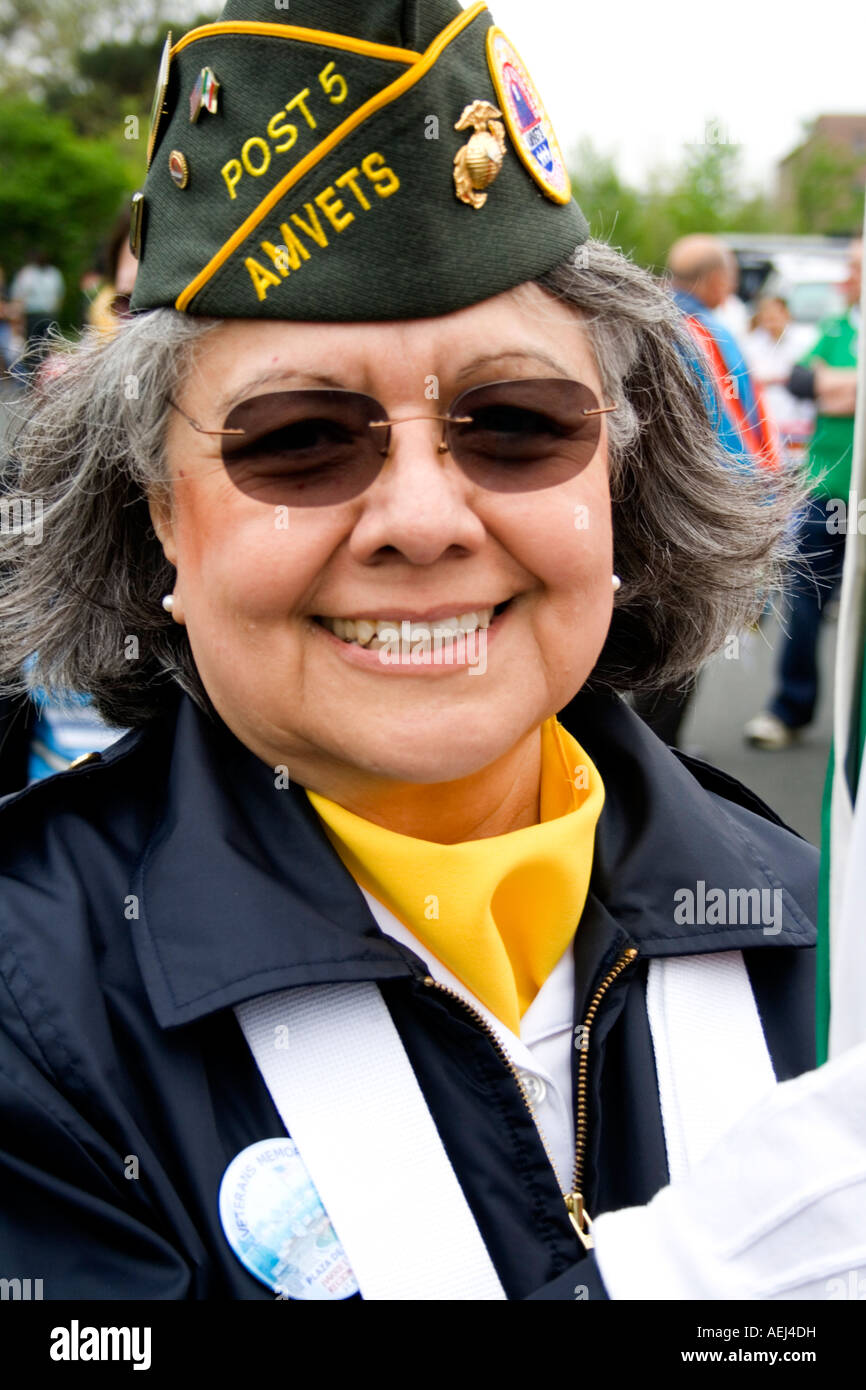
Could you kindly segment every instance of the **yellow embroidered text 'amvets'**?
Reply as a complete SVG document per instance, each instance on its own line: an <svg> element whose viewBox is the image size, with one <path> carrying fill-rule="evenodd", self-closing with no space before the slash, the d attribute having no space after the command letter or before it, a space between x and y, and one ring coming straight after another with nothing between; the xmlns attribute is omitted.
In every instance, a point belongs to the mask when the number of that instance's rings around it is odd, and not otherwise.
<svg viewBox="0 0 866 1390"><path fill-rule="evenodd" d="M338 188L350 191L357 206L368 212L373 205L366 192L375 190L379 198L388 198L400 188L400 181L381 153L373 152L361 161L360 168L353 165L311 200L303 204L303 215L295 211L279 226L279 241L263 240L259 245L274 269L251 255L244 260L259 302L264 300L270 287L277 286L309 258L312 252L297 233L302 232L312 244L326 249L329 245L328 235L316 209L320 210L329 226L339 234L355 220L356 213L350 210L337 192ZM373 187L366 191L361 181L361 174Z"/></svg>
<svg viewBox="0 0 866 1390"><path fill-rule="evenodd" d="M228 160L221 170L230 198L237 198L236 188L245 173L258 178L266 173L271 163L272 153L285 153L294 146L298 138L299 126L284 119L288 114L299 108L309 129L315 130L318 124L308 102L312 89L307 85L271 117L266 126L268 141L263 136L254 134L244 142L239 156ZM335 71L335 62L331 61L318 75L318 80L331 105L342 104L348 93L348 85L344 77Z"/></svg>

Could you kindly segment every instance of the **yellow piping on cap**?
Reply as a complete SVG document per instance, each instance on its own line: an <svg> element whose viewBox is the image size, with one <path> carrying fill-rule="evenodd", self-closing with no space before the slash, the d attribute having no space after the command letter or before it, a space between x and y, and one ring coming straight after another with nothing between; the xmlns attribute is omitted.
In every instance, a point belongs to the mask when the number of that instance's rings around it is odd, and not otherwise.
<svg viewBox="0 0 866 1390"><path fill-rule="evenodd" d="M422 55L417 52L387 45L382 45L356 38L302 27L250 21L234 22L217 22L199 27L184 35L171 50L172 58L190 44L205 38L222 35L259 35L312 43L381 59L415 63Z"/></svg>
<svg viewBox="0 0 866 1390"><path fill-rule="evenodd" d="M437 37L413 67L360 107L306 156L277 184L177 298L175 305L177 310L184 311L198 293L288 191L309 171L370 116L396 99L423 77L436 62L444 49L455 37L487 8L485 0L476 0L475 4L454 19Z"/></svg>

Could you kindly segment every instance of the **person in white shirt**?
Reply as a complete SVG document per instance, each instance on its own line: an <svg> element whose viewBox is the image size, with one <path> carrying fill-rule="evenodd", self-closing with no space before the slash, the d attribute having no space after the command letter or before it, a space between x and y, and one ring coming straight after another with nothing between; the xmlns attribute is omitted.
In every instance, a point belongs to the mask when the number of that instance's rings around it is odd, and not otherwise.
<svg viewBox="0 0 866 1390"><path fill-rule="evenodd" d="M60 270L49 262L45 252L41 251L17 273L12 283L10 293L12 301L18 305L25 322L27 350L38 356L45 339L61 308L65 293L65 283Z"/></svg>
<svg viewBox="0 0 866 1390"><path fill-rule="evenodd" d="M750 369L763 388L765 402L781 435L786 454L803 445L811 434L815 413L814 402L796 398L786 386L792 370L811 348L816 340L816 331L811 325L794 323L784 298L767 296L759 301L751 329L744 342L744 353Z"/></svg>

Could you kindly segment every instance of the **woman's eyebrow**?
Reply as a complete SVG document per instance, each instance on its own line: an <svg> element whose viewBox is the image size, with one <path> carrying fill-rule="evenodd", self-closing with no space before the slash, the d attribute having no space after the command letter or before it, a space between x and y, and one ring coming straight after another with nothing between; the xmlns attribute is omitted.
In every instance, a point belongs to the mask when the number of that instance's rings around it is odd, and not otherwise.
<svg viewBox="0 0 866 1390"><path fill-rule="evenodd" d="M455 381L459 382L463 378L471 374L479 368L494 362L517 358L544 363L562 377L569 378L572 374L564 365L549 355L542 349L526 349L515 348L499 350L495 352L483 354L463 366L455 375Z"/></svg>
<svg viewBox="0 0 866 1390"><path fill-rule="evenodd" d="M303 369L288 370L283 367L262 374L246 383L228 398L220 402L220 408L226 412L264 387L278 382L284 385L294 380L302 380L308 383L315 383L331 389L346 389L344 383L326 374ZM557 375L567 378L572 374L563 365L540 348L530 350L515 348L482 354L465 364L455 375L455 382L459 382L480 368L494 362L517 359L541 362L554 370Z"/></svg>
<svg viewBox="0 0 866 1390"><path fill-rule="evenodd" d="M313 382L332 389L346 389L343 383L325 374L301 369L288 369L284 367L267 372L246 383L229 398L221 401L220 408L227 411L257 392L259 388L278 382L284 385L291 381L301 379L308 383Z"/></svg>

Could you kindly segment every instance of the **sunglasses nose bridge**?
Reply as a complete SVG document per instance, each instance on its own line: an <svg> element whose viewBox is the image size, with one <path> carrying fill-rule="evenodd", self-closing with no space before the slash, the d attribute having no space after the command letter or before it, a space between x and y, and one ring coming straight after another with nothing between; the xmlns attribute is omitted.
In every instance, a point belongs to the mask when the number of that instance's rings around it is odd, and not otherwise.
<svg viewBox="0 0 866 1390"><path fill-rule="evenodd" d="M390 453L391 437L391 421L385 416L381 419L369 421L367 425L367 435L373 442L374 447L384 461Z"/></svg>
<svg viewBox="0 0 866 1390"><path fill-rule="evenodd" d="M470 422L470 417L454 417L450 415L432 414L422 414L395 418L390 418L383 415L382 419L370 421L368 428L376 443L377 449L385 459L390 453L392 426L423 420L441 421L441 431L440 440L437 446L437 453L442 454L449 452L450 446L447 432L449 424Z"/></svg>

